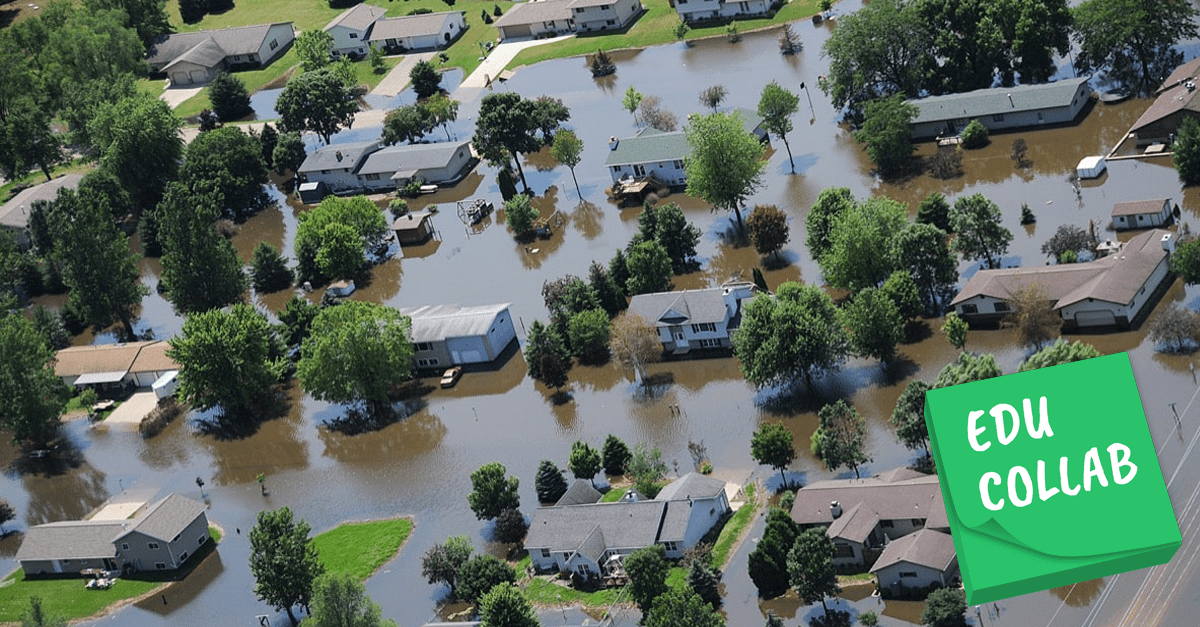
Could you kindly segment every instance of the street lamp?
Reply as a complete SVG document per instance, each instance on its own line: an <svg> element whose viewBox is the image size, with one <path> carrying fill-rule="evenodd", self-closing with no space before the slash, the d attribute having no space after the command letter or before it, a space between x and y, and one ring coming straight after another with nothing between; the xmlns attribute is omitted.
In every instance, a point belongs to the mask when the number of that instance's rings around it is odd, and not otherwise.
<svg viewBox="0 0 1200 627"><path fill-rule="evenodd" d="M811 96L805 82L801 82L800 88L804 90L810 105L810 110L812 114L812 121L815 121L815 110Z"/></svg>

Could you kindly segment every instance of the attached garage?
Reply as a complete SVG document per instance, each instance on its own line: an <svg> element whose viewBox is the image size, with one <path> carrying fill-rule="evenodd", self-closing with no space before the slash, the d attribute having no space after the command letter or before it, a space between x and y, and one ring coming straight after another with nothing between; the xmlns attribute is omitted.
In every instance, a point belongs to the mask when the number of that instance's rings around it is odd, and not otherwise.
<svg viewBox="0 0 1200 627"><path fill-rule="evenodd" d="M210 78L208 72L204 70L192 70L190 73L190 83L203 83L207 82Z"/></svg>
<svg viewBox="0 0 1200 627"><path fill-rule="evenodd" d="M509 26L505 26L501 28L501 39L507 39L524 37L528 37L532 36L530 24L514 24Z"/></svg>
<svg viewBox="0 0 1200 627"><path fill-rule="evenodd" d="M183 85L192 84L192 80L188 72L184 71L182 72L175 72L170 74L170 78L172 85Z"/></svg>
<svg viewBox="0 0 1200 627"><path fill-rule="evenodd" d="M1076 312L1075 316L1076 324L1080 327L1116 326L1116 319L1114 313L1109 310L1088 310Z"/></svg>

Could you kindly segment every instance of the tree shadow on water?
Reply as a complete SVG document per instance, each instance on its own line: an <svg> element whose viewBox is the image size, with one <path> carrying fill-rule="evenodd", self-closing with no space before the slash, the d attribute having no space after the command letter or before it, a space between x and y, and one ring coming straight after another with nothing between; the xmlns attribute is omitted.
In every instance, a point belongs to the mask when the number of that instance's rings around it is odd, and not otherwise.
<svg viewBox="0 0 1200 627"><path fill-rule="evenodd" d="M277 389L267 398L263 400L259 407L246 414L228 412L219 410L206 417L198 416L194 419L198 431L203 435L210 436L220 441L229 441L247 438L256 434L263 423L270 420L287 416L290 410L290 404L283 390Z"/></svg>
<svg viewBox="0 0 1200 627"><path fill-rule="evenodd" d="M809 620L810 627L851 627L853 621L850 612L832 609L821 616L815 616Z"/></svg>
<svg viewBox="0 0 1200 627"><path fill-rule="evenodd" d="M18 476L32 476L53 477L63 475L83 465L84 459L81 449L72 441L64 435L54 442L48 449L34 450L22 450L21 454L12 460L7 474L14 474Z"/></svg>
<svg viewBox="0 0 1200 627"><path fill-rule="evenodd" d="M324 426L330 430L350 436L379 431L408 417L428 406L428 401L423 398L413 398L402 402L398 406L393 405L381 412L371 412L359 407L352 408L343 415L325 421Z"/></svg>
<svg viewBox="0 0 1200 627"><path fill-rule="evenodd" d="M632 399L636 402L642 404L650 404L662 398L674 383L674 374L671 372L663 372L649 375L639 383L635 384L635 388L633 392Z"/></svg>

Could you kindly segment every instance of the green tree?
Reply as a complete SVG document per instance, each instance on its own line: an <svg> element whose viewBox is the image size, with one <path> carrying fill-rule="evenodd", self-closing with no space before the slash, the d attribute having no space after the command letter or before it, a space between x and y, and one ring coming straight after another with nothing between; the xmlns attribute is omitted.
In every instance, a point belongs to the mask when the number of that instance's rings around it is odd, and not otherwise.
<svg viewBox="0 0 1200 627"><path fill-rule="evenodd" d="M127 75L142 76L146 75L145 48L136 31L127 27L128 14L123 8L108 9L63 7L62 23L57 22L59 17L42 13L47 25L45 44L38 55L37 61L50 98L54 104L62 104L72 85L94 80L111 81Z"/></svg>
<svg viewBox="0 0 1200 627"><path fill-rule="evenodd" d="M251 306L239 303L227 311L214 309L196 313L186 318L180 335L171 339L168 355L182 366L178 376L178 397L199 409L221 407L226 416L242 418L250 416L284 372L284 360L272 358L272 331L269 321Z"/></svg>
<svg viewBox="0 0 1200 627"><path fill-rule="evenodd" d="M179 135L181 122L166 103L147 93L137 93L114 102L98 105L88 125L88 134L98 156L100 167L116 175L139 211L155 207L161 199L168 182L174 180L183 157L183 143Z"/></svg>
<svg viewBox="0 0 1200 627"><path fill-rule="evenodd" d="M59 418L71 392L54 371L55 353L45 343L32 324L21 315L7 313L0 315L0 424L11 433L15 442L33 449L44 449L58 436Z"/></svg>
<svg viewBox="0 0 1200 627"><path fill-rule="evenodd" d="M517 587L507 584L503 584L495 587L481 597L479 603L480 627L540 627L540 623L531 604Z"/></svg>
<svg viewBox="0 0 1200 627"><path fill-rule="evenodd" d="M690 153L684 160L688 194L706 201L718 208L734 212L740 229L745 230L740 209L746 198L762 187L765 162L761 160L762 148L758 138L744 128L740 113L715 112L693 117L685 130Z"/></svg>
<svg viewBox="0 0 1200 627"><path fill-rule="evenodd" d="M806 246L813 258L818 260L827 254L832 247L831 235L840 216L857 206L857 202L852 195L849 188L826 188L818 196L816 201L811 208L805 220L806 230Z"/></svg>
<svg viewBox="0 0 1200 627"><path fill-rule="evenodd" d="M918 207L916 222L921 224L932 225L947 233L951 232L949 216L950 206L942 194L936 191L928 194L921 202Z"/></svg>
<svg viewBox="0 0 1200 627"><path fill-rule="evenodd" d="M200 312L222 307L241 300L247 285L247 280L242 264L232 243L217 232L214 223L220 214L218 193L208 192L193 194L181 184L175 183L168 188L163 201L155 212L163 249L161 282L169 299L177 310L184 313Z"/></svg>
<svg viewBox="0 0 1200 627"><path fill-rule="evenodd" d="M283 339L288 346L298 346L308 337L312 322L320 311L319 307L310 303L300 296L293 294L279 313L278 317L283 328Z"/></svg>
<svg viewBox="0 0 1200 627"><path fill-rule="evenodd" d="M891 255L887 254L895 237L906 225L906 209L903 204L882 196L876 196L838 214L828 235L829 249L818 261L826 282L835 287L846 289L856 293L866 288L880 286L897 267Z"/></svg>
<svg viewBox="0 0 1200 627"><path fill-rule="evenodd" d="M701 559L692 559L688 568L687 584L690 588L714 609L719 609L723 603L719 586L722 575L705 560ZM660 604L659 611L663 609Z"/></svg>
<svg viewBox="0 0 1200 627"><path fill-rule="evenodd" d="M450 138L449 123L457 120L458 111L460 103L439 92L426 99L422 105L434 126L442 126L448 141Z"/></svg>
<svg viewBox="0 0 1200 627"><path fill-rule="evenodd" d="M182 21L186 24L194 24L202 20L207 11L207 0L179 0L179 8Z"/></svg>
<svg viewBox="0 0 1200 627"><path fill-rule="evenodd" d="M912 380L905 388L898 399L889 421L895 432L897 439L910 450L924 449L927 459L930 455L928 430L925 418L925 395L931 386L920 380Z"/></svg>
<svg viewBox="0 0 1200 627"><path fill-rule="evenodd" d="M290 287L293 278L292 271L287 267L285 259L277 248L266 242L259 242L254 249L251 267L251 274L252 282L256 291L263 293L275 292Z"/></svg>
<svg viewBox="0 0 1200 627"><path fill-rule="evenodd" d="M311 131L320 135L326 144L330 143L332 135L345 127L349 127L359 106L351 88L346 85L342 77L331 68L323 68L301 74L290 79L278 99L275 107L280 115L280 125L288 131L294 132Z"/></svg>
<svg viewBox="0 0 1200 627"><path fill-rule="evenodd" d="M415 64L410 72L410 79L418 99L425 99L437 93L440 89L441 75L431 61L423 60Z"/></svg>
<svg viewBox="0 0 1200 627"><path fill-rule="evenodd" d="M639 217L639 229L626 249L631 252L639 243L653 241L659 243L666 250L674 272L683 272L695 264L696 248L701 234L700 230L688 221L681 208L675 202L658 206L645 206Z"/></svg>
<svg viewBox="0 0 1200 627"><path fill-rule="evenodd" d="M64 158L61 141L51 127L51 114L32 97L17 97L0 119L0 166L9 178L17 178L33 167L40 169L48 181L52 179L51 169Z"/></svg>
<svg viewBox="0 0 1200 627"><path fill-rule="evenodd" d="M742 324L733 336L734 352L748 381L761 388L776 383L787 383L802 377L811 390L814 377L839 367L847 355L847 339L838 319L836 308L828 294L817 286L786 282L779 286L775 299L762 293L744 307Z"/></svg>
<svg viewBox="0 0 1200 627"><path fill-rule="evenodd" d="M67 331L59 314L41 305L37 305L33 308L31 321L35 329L48 347L55 351L67 348L70 344L71 336Z"/></svg>
<svg viewBox="0 0 1200 627"><path fill-rule="evenodd" d="M317 399L340 403L358 403L372 417L377 419L389 416L392 409L389 394L392 385L404 380L411 374L413 366L413 348L409 338L411 320L394 309L377 304L359 301L348 301L340 305L324 309L313 320L309 337L304 341L296 371L304 390Z"/></svg>
<svg viewBox="0 0 1200 627"><path fill-rule="evenodd" d="M751 453L754 460L761 464L772 466L780 472L782 484L787 488L788 484L785 472L786 468L794 461L796 454L793 444L791 431L782 423L768 423L760 426L754 433L751 440Z"/></svg>
<svg viewBox="0 0 1200 627"><path fill-rule="evenodd" d="M819 599L827 615L828 609L825 600L827 596L839 594L842 590L838 584L832 561L835 550L833 541L827 536L823 527L815 527L804 531L797 536L795 543L788 553L786 562L791 584L805 604L816 603Z"/></svg>
<svg viewBox="0 0 1200 627"><path fill-rule="evenodd" d="M388 112L385 118L381 139L385 145L393 145L402 141L410 143L415 143L434 128L435 124L428 108L419 103L399 107Z"/></svg>
<svg viewBox="0 0 1200 627"><path fill-rule="evenodd" d="M549 459L540 461L535 481L535 489L540 503L556 503L568 489L568 485L562 471Z"/></svg>
<svg viewBox="0 0 1200 627"><path fill-rule="evenodd" d="M748 557L749 574L752 581L758 590L759 597L766 599L777 597L785 593L791 585L787 567L787 555L800 532L797 524L792 520L789 512L779 508L771 508L767 514L767 522L760 540Z"/></svg>
<svg viewBox="0 0 1200 627"><path fill-rule="evenodd" d="M273 169L277 173L290 172L294 173L303 163L307 155L305 145L302 137L298 131L278 133L276 143L271 150L271 160Z"/></svg>
<svg viewBox="0 0 1200 627"><path fill-rule="evenodd" d="M294 46L303 71L308 72L318 70L329 66L333 61L332 53L334 42L332 35L323 30L314 28L302 32L294 39Z"/></svg>
<svg viewBox="0 0 1200 627"><path fill-rule="evenodd" d="M524 353L531 378L557 390L566 384L571 363L570 356L558 331L552 326L545 325L536 319L530 326L528 339Z"/></svg>
<svg viewBox="0 0 1200 627"><path fill-rule="evenodd" d="M602 463L600 453L585 442L578 439L572 446L569 463L569 467L574 476L579 479L587 479L594 485L594 477L600 471Z"/></svg>
<svg viewBox="0 0 1200 627"><path fill-rule="evenodd" d="M982 355L965 352L960 352L955 361L945 365L929 388L936 389L1002 376L1002 372L997 364L993 355L989 354Z"/></svg>
<svg viewBox="0 0 1200 627"><path fill-rule="evenodd" d="M902 319L906 321L914 318L921 313L923 307L918 292L917 286L909 272L902 270L897 270L890 274L879 289L880 293L885 296L895 305Z"/></svg>
<svg viewBox="0 0 1200 627"><path fill-rule="evenodd" d="M486 593L498 585L511 585L515 583L515 574L512 568L502 560L493 556L485 554L476 554L469 559L459 568L457 580L458 585L457 590L459 596L462 600L477 604Z"/></svg>
<svg viewBox="0 0 1200 627"><path fill-rule="evenodd" d="M569 168L579 196L582 201L581 193L574 169L580 161L584 144L574 131L567 129L563 129L555 133L550 153L557 162Z"/></svg>
<svg viewBox="0 0 1200 627"><path fill-rule="evenodd" d="M1059 334L1063 320L1052 308L1053 300L1049 296L1046 287L1036 282L1020 288L1010 294L1007 300L1010 308L1009 314L1002 320L1002 325L1016 327L1018 340L1023 346L1032 346L1040 350L1047 342L1052 340Z"/></svg>
<svg viewBox="0 0 1200 627"><path fill-rule="evenodd" d="M904 338L904 318L892 300L882 289L866 288L856 294L840 312L843 323L847 329L850 348L860 356L878 359L886 365L894 359L896 347Z"/></svg>
<svg viewBox="0 0 1200 627"><path fill-rule="evenodd" d="M647 378L646 364L659 361L662 357L663 349L656 329L648 324L639 316L627 311L612 322L609 333L609 353L616 362L627 367L632 367L643 384Z"/></svg>
<svg viewBox="0 0 1200 627"><path fill-rule="evenodd" d="M703 89L700 93L699 98L700 104L716 111L728 95L728 89L721 85L716 85Z"/></svg>
<svg viewBox="0 0 1200 627"><path fill-rule="evenodd" d="M1176 353L1190 352L1200 340L1200 316L1189 308L1172 304L1153 315L1149 327L1149 337L1157 345L1163 347L1158 349Z"/></svg>
<svg viewBox="0 0 1200 627"><path fill-rule="evenodd" d="M635 124L637 121L637 112L644 96L634 87L630 85L627 89L623 97L622 103L623 107L635 117Z"/></svg>
<svg viewBox="0 0 1200 627"><path fill-rule="evenodd" d="M573 314L568 323L568 332L569 344L574 355L584 361L593 362L602 362L608 355L608 347L610 331L610 320L607 313L603 309L597 308Z"/></svg>
<svg viewBox="0 0 1200 627"><path fill-rule="evenodd" d="M1038 351L1024 360L1019 367L1018 372L1023 372L1098 357L1102 355L1094 346L1079 341L1069 341L1064 338L1060 338L1052 344Z"/></svg>
<svg viewBox="0 0 1200 627"><path fill-rule="evenodd" d="M961 132L962 147L966 149L975 149L985 147L989 142L989 133L988 128L976 119L972 119Z"/></svg>
<svg viewBox="0 0 1200 627"><path fill-rule="evenodd" d="M605 473L611 475L620 475L625 473L627 465L631 458L631 454L627 446L620 438L613 434L609 434L606 439L602 448L602 463Z"/></svg>
<svg viewBox="0 0 1200 627"><path fill-rule="evenodd" d="M531 205L529 196L521 193L504 202L504 207L506 214L506 220L509 226L517 236L525 235L531 231L539 214L538 210Z"/></svg>
<svg viewBox="0 0 1200 627"><path fill-rule="evenodd" d="M654 544L635 551L624 558L623 563L629 578L629 592L632 599L643 613L643 621L652 614L654 601L669 590L666 582L669 566L665 558L665 550L662 544Z"/></svg>
<svg viewBox="0 0 1200 627"><path fill-rule="evenodd" d="M315 583L310 614L304 622L312 627L395 627L395 621L382 619L380 607L367 595L363 584L357 581L348 573L322 575Z"/></svg>
<svg viewBox="0 0 1200 627"><path fill-rule="evenodd" d="M954 249L962 254L964 259L985 260L989 268L995 268L999 260L1007 251L1013 235L1001 222L1002 217L999 206L979 193L960 198L954 204L950 214L951 227L956 234L953 244Z"/></svg>
<svg viewBox="0 0 1200 627"><path fill-rule="evenodd" d="M1059 226L1052 237L1043 244L1041 252L1046 255L1053 258L1060 263L1066 263L1064 260L1068 254L1076 255L1089 249L1093 242L1088 233L1078 226L1067 224ZM1200 133L1200 126L1196 130Z"/></svg>
<svg viewBox="0 0 1200 627"><path fill-rule="evenodd" d="M934 591L928 596L925 607L921 616L922 625L929 627L962 627L967 625L965 617L967 606L964 593L961 589L953 588L943 588Z"/></svg>
<svg viewBox="0 0 1200 627"><path fill-rule="evenodd" d="M609 316L616 316L626 308L627 304L622 289L617 285L608 269L600 263L593 261L589 267L588 283L595 294L600 305Z"/></svg>
<svg viewBox="0 0 1200 627"><path fill-rule="evenodd" d="M479 155L494 165L507 165L511 160L515 162L523 185L528 190L520 158L521 154L536 152L542 148L542 141L535 135L538 130L535 103L512 92L496 92L487 95L482 99L472 142Z"/></svg>
<svg viewBox="0 0 1200 627"><path fill-rule="evenodd" d="M778 257L778 253L790 239L790 233L786 214L774 205L756 205L746 220L749 237L758 254L763 255L771 254Z"/></svg>
<svg viewBox="0 0 1200 627"><path fill-rule="evenodd" d="M681 18L675 26L673 32L678 40L683 41L687 44L685 39L687 34L691 29L685 20ZM633 109L637 109L635 105Z"/></svg>
<svg viewBox="0 0 1200 627"><path fill-rule="evenodd" d="M627 261L629 276L626 286L627 292L632 295L659 292L669 290L672 273L671 259L666 249L658 241L649 241L637 244L628 254Z"/></svg>
<svg viewBox="0 0 1200 627"><path fill-rule="evenodd" d="M533 101L533 122L537 130L541 132L541 143L548 145L552 145L556 131L562 123L570 119L570 112L561 99L551 97L543 94Z"/></svg>
<svg viewBox="0 0 1200 627"><path fill-rule="evenodd" d="M780 86L773 81L764 87L759 100L757 112L763 120L763 128L783 141L787 151L792 172L795 173L794 161L786 135L794 129L791 119L798 109L799 99L797 95ZM790 28L785 24L785 29Z"/></svg>
<svg viewBox="0 0 1200 627"><path fill-rule="evenodd" d="M1181 123L1174 143L1172 147L1174 164L1180 179L1186 185L1192 185L1200 183L1200 122L1190 117L1185 117Z"/></svg>
<svg viewBox="0 0 1200 627"><path fill-rule="evenodd" d="M186 151L185 162L180 171L180 181L186 186L194 190L211 190L219 194L219 207L222 213L241 221L250 213L265 207L269 200L263 188L269 182L267 169L261 155L261 146L254 138L232 125L200 134L190 143Z"/></svg>
<svg viewBox="0 0 1200 627"><path fill-rule="evenodd" d="M931 224L913 223L892 235L890 243L890 254L897 268L904 268L911 277L919 296L920 303L926 312L939 313L954 293L954 286L958 279L957 262L950 250L946 233Z"/></svg>
<svg viewBox="0 0 1200 627"><path fill-rule="evenodd" d="M860 477L859 468L862 464L872 461L863 448L866 434L865 422L855 409L843 400L839 399L833 403L825 405L818 413L820 424L812 436L812 451L831 472L843 466L849 467L855 471L856 477Z"/></svg>
<svg viewBox="0 0 1200 627"><path fill-rule="evenodd" d="M859 622L865 627L877 627L879 619L877 613L873 611L867 611L859 613L858 618Z"/></svg>
<svg viewBox="0 0 1200 627"><path fill-rule="evenodd" d="M1072 10L1075 31L1074 36L1080 47L1079 53L1075 58L1075 66L1080 73L1101 72L1124 83L1142 94L1151 94L1182 60L1182 54L1174 47L1184 41L1200 37L1200 27L1196 24L1197 11L1191 4L1161 0L1145 2L1134 0L1086 0Z"/></svg>
<svg viewBox="0 0 1200 627"><path fill-rule="evenodd" d="M422 574L431 585L441 583L447 584L451 593L451 598L457 598L457 579L459 570L469 559L474 549L466 535L447 538L444 544L436 544L427 551L422 559Z"/></svg>
<svg viewBox="0 0 1200 627"><path fill-rule="evenodd" d="M712 608L711 602L689 587L668 589L653 600L653 608L643 620L644 627L725 627L726 623L722 616ZM703 568L698 561L693 561L693 568Z"/></svg>
<svg viewBox="0 0 1200 627"><path fill-rule="evenodd" d="M253 113L250 101L250 96L244 83L241 79L224 71L218 71L209 87L208 94L213 110L221 121L229 122L241 119Z"/></svg>
<svg viewBox="0 0 1200 627"><path fill-rule="evenodd" d="M946 315L945 322L942 327L943 332L952 346L961 351L965 345L969 327L967 322L961 318L955 312L951 312Z"/></svg>
<svg viewBox="0 0 1200 627"><path fill-rule="evenodd" d="M654 498L660 490L659 482L664 479L668 470L668 466L662 458L662 451L657 447L651 448L646 446L645 443L639 442L635 447L626 468L626 476L633 479L633 488L647 498Z"/></svg>
<svg viewBox="0 0 1200 627"><path fill-rule="evenodd" d="M36 595L32 595L28 597L29 608L22 614L21 621L21 627L66 627L66 621L60 617L48 615L42 606L42 601L40 597Z"/></svg>
<svg viewBox="0 0 1200 627"><path fill-rule="evenodd" d="M364 252L379 247L388 231L387 223L380 209L364 196L344 197L328 196L314 209L300 215L294 245L297 262L298 282L323 278L352 277L365 263ZM357 255L350 254L352 249Z"/></svg>
<svg viewBox="0 0 1200 627"><path fill-rule="evenodd" d="M911 164L911 157L915 148L911 141L912 136L911 123L917 113L917 107L908 103L901 93L889 97L867 102L864 108L864 122L861 128L853 133L855 140L866 145L866 150L881 176L885 178L894 176L907 170Z"/></svg>
<svg viewBox="0 0 1200 627"><path fill-rule="evenodd" d="M468 501L472 510L480 520L489 520L498 516L504 509L519 509L519 480L515 477L506 477L507 470L504 465L497 462L490 462L471 473L472 492L468 494Z"/></svg>
<svg viewBox="0 0 1200 627"><path fill-rule="evenodd" d="M285 610L294 627L297 623L292 608L296 605L310 606L316 581L324 572L324 567L318 557L317 551L309 535L310 527L303 519L295 520L290 509L286 506L276 510L259 512L256 525L251 529L249 536L251 548L250 569L256 581L255 592L259 600L267 602L278 610Z"/></svg>
<svg viewBox="0 0 1200 627"><path fill-rule="evenodd" d="M169 34L172 30L166 10L166 0L89 0L83 4L91 10L118 9L124 11L126 18L125 25L134 30L144 46L148 48L160 37Z"/></svg>
<svg viewBox="0 0 1200 627"><path fill-rule="evenodd" d="M838 18L837 27L823 45L822 55L829 58L829 69L820 82L821 89L831 97L836 109L848 108L851 117L857 117L867 102L893 94L917 97L924 88L936 62L932 55L933 40L926 22L917 9L918 4L896 0L882 0Z"/></svg>

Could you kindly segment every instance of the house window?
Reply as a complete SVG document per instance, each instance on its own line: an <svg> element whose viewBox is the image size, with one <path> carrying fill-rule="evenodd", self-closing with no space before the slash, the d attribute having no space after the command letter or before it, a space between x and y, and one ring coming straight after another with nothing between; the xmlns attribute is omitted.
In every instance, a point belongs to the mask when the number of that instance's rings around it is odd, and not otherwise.
<svg viewBox="0 0 1200 627"><path fill-rule="evenodd" d="M232 58L233 61L236 62L240 61L240 55L234 55Z"/></svg>
<svg viewBox="0 0 1200 627"><path fill-rule="evenodd" d="M350 33L349 36L352 39L356 39L358 38L358 34L356 33Z"/></svg>
<svg viewBox="0 0 1200 627"><path fill-rule="evenodd" d="M549 558L550 556L550 552L548 549L544 548L540 550L541 557L545 558Z"/></svg>
<svg viewBox="0 0 1200 627"><path fill-rule="evenodd" d="M328 174L329 172L329 170L322 170L322 174Z"/></svg>
<svg viewBox="0 0 1200 627"><path fill-rule="evenodd" d="M691 325L692 331L693 333L708 332L715 332L716 328L714 323L701 323Z"/></svg>
<svg viewBox="0 0 1200 627"><path fill-rule="evenodd" d="M122 543L122 549L128 551L126 550L130 550L130 545L127 543Z"/></svg>
<svg viewBox="0 0 1200 627"><path fill-rule="evenodd" d="M977 305L973 304L963 304L962 307L962 314L974 314L978 313Z"/></svg>
<svg viewBox="0 0 1200 627"><path fill-rule="evenodd" d="M663 542L665 550L671 552L678 551L678 543L674 541Z"/></svg>
<svg viewBox="0 0 1200 627"><path fill-rule="evenodd" d="M159 570L165 570L166 568L166 564L162 562L156 562L155 564L155 568Z"/></svg>
<svg viewBox="0 0 1200 627"><path fill-rule="evenodd" d="M879 525L883 528L890 528L894 527L894 524L892 520L881 520Z"/></svg>
<svg viewBox="0 0 1200 627"><path fill-rule="evenodd" d="M1002 301L997 301L999 302L994 303L994 310L997 312L1005 312L1009 311L1009 307L1006 302Z"/></svg>
<svg viewBox="0 0 1200 627"><path fill-rule="evenodd" d="M378 173L370 173L365 175L365 179L367 180L376 181L374 180L379 180L380 176Z"/></svg>
<svg viewBox="0 0 1200 627"><path fill-rule="evenodd" d="M606 25L610 25L609 26L617 24L616 23L616 21L611 19L607 20L606 21Z"/></svg>
<svg viewBox="0 0 1200 627"><path fill-rule="evenodd" d="M992 118L994 122L1003 122L1004 120L1004 115L1002 114L996 114L992 116Z"/></svg>
<svg viewBox="0 0 1200 627"><path fill-rule="evenodd" d="M687 2L687 0L677 0L677 4L686 4Z"/></svg>
<svg viewBox="0 0 1200 627"><path fill-rule="evenodd" d="M171 541L173 543L179 540L181 534L177 534Z"/></svg>
<svg viewBox="0 0 1200 627"><path fill-rule="evenodd" d="M674 160L672 163L674 168L678 170L682 170L684 166L683 165L683 161L681 160Z"/></svg>
<svg viewBox="0 0 1200 627"><path fill-rule="evenodd" d="M437 359L418 359L417 362L418 366L437 366L439 362Z"/></svg>
<svg viewBox="0 0 1200 627"><path fill-rule="evenodd" d="M181 554L179 559L181 563L186 560L189 554L186 550Z"/></svg>
<svg viewBox="0 0 1200 627"><path fill-rule="evenodd" d="M198 538L198 545L202 545L209 539L209 535L203 535Z"/></svg>
<svg viewBox="0 0 1200 627"><path fill-rule="evenodd" d="M277 40L274 39L270 42L269 47L271 51L275 50L278 46Z"/></svg>
<svg viewBox="0 0 1200 627"><path fill-rule="evenodd" d="M853 547L846 543L840 542L835 543L835 558L853 558L854 554Z"/></svg>
<svg viewBox="0 0 1200 627"><path fill-rule="evenodd" d="M419 351L427 351L432 349L432 344L429 342L417 342L415 348Z"/></svg>
<svg viewBox="0 0 1200 627"><path fill-rule="evenodd" d="M1043 113L1038 111L1037 116L1038 121L1043 121Z"/></svg>
<svg viewBox="0 0 1200 627"><path fill-rule="evenodd" d="M898 575L902 578L915 578L919 575L914 571L901 571Z"/></svg>
<svg viewBox="0 0 1200 627"><path fill-rule="evenodd" d="M698 343L700 348L715 348L721 346L721 340L714 338L708 338L704 339L700 339Z"/></svg>
<svg viewBox="0 0 1200 627"><path fill-rule="evenodd" d="M645 176L646 173L644 165L640 164L634 164L633 169L635 176Z"/></svg>
<svg viewBox="0 0 1200 627"><path fill-rule="evenodd" d="M149 550L157 550L160 548L158 543L152 542L151 542L147 544Z"/></svg>

